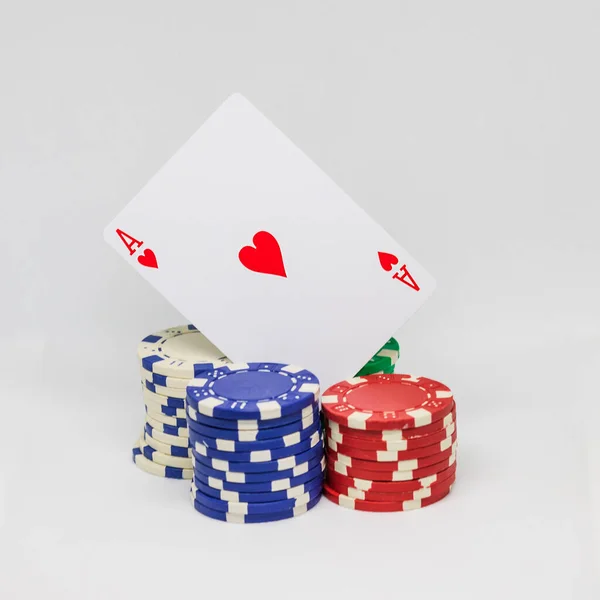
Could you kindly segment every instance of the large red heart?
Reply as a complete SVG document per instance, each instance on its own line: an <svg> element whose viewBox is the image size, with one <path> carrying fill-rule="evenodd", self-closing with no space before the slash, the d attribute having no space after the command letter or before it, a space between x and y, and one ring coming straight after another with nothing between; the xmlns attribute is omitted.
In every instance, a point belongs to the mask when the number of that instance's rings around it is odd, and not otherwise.
<svg viewBox="0 0 600 600"><path fill-rule="evenodd" d="M382 252L378 252L379 260L382 267L385 271L391 271L394 265L398 264L398 258L394 255L388 253Z"/></svg>
<svg viewBox="0 0 600 600"><path fill-rule="evenodd" d="M287 277L279 244L274 236L268 232L264 231L259 231L253 237L253 243L255 247L251 246L244 246L239 253L239 261L248 269L255 272Z"/></svg>
<svg viewBox="0 0 600 600"><path fill-rule="evenodd" d="M137 257L138 262L142 265L151 268L158 268L157 260L154 252L150 249L146 248L144 252Z"/></svg>

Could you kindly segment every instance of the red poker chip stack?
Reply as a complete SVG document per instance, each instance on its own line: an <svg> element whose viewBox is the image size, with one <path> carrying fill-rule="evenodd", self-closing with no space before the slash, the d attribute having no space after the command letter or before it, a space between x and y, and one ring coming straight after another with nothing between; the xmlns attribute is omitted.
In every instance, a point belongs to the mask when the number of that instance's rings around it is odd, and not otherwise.
<svg viewBox="0 0 600 600"><path fill-rule="evenodd" d="M457 442L455 402L451 390L442 383L427 378L401 374L377 374L343 381L329 388L321 398L325 422L327 463L324 496L341 506L357 510L379 512L404 511L423 507L436 502L448 495L456 479L456 450Z"/></svg>

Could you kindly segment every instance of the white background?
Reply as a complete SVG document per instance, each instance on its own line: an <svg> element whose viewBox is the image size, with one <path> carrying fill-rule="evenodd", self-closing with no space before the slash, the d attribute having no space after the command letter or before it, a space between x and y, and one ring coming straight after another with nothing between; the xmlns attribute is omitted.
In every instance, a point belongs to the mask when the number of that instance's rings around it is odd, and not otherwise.
<svg viewBox="0 0 600 600"><path fill-rule="evenodd" d="M1 283L0 596L12 599L194 598L451 598L493 600L503 598L587 599L599 597L600 417L598 376L600 357L599 195L600 5L593 1L399 2L176 2L105 0L101 2L7 2L0 2L0 177L2 276ZM265 526L230 526L201 517L189 506L186 483L155 478L132 467L129 451L143 424L135 352L139 338L183 319L103 242L102 229L226 96L240 90L438 278L438 292L399 333L402 350L399 369L441 379L455 390L459 414L459 479L450 497L438 505L410 513L373 515L341 509L325 500L303 518Z"/></svg>

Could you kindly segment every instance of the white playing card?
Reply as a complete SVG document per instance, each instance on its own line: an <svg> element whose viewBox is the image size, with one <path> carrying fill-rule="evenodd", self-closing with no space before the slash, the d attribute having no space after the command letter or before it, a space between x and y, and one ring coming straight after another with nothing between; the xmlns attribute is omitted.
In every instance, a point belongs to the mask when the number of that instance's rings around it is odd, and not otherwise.
<svg viewBox="0 0 600 600"><path fill-rule="evenodd" d="M434 279L342 190L240 94L228 98L208 120L105 229L105 240L234 362L260 361L294 363L314 371L324 387L354 375L403 323L421 306L435 288Z"/></svg>

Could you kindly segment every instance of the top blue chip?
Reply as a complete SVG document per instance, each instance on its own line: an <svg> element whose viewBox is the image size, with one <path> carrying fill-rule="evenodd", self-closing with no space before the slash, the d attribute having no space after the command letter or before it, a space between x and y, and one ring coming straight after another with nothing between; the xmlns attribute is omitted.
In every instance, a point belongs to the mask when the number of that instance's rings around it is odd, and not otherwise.
<svg viewBox="0 0 600 600"><path fill-rule="evenodd" d="M318 403L320 389L317 377L311 372L294 365L274 363L227 364L215 370L204 373L187 387L187 403L202 415L226 419L276 419L295 413L300 413L305 407Z"/></svg>
<svg viewBox="0 0 600 600"><path fill-rule="evenodd" d="M190 380L201 375L205 371L211 370L230 362L209 340L192 325L187 325L165 330L148 336L142 340L138 346L138 356L144 370L163 376Z"/></svg>

